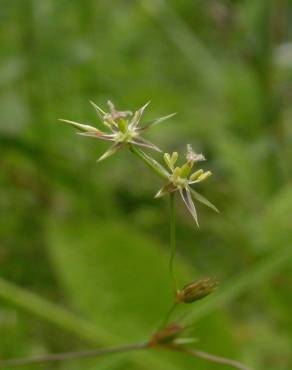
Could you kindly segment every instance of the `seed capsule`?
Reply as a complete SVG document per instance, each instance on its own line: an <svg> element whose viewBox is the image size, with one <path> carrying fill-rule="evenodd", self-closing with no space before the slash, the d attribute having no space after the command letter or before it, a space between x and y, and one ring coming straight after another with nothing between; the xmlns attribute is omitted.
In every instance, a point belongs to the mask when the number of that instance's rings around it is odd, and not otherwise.
<svg viewBox="0 0 292 370"><path fill-rule="evenodd" d="M209 278L201 279L186 285L182 290L178 290L176 294L176 300L179 304L180 302L187 303L191 303L195 301L199 300L205 297L214 291L218 284L217 280L213 278Z"/></svg>
<svg viewBox="0 0 292 370"><path fill-rule="evenodd" d="M190 181L194 181L198 179L204 172L202 169L199 169L190 176Z"/></svg>
<svg viewBox="0 0 292 370"><path fill-rule="evenodd" d="M205 172L201 175L199 177L197 180L199 182L203 181L210 177L212 175L211 171L207 171Z"/></svg>

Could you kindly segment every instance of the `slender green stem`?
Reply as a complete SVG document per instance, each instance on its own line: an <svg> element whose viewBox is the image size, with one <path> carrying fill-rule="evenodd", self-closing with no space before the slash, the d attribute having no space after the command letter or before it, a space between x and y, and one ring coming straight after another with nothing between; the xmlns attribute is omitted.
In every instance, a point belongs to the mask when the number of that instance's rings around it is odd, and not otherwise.
<svg viewBox="0 0 292 370"><path fill-rule="evenodd" d="M178 287L177 280L174 268L174 260L176 252L176 246L175 223L175 193L170 193L170 252L169 267L174 293L176 294ZM157 162L152 158L150 157L140 149L133 145L130 145L130 151L134 154L139 158L150 168L161 177L168 180L169 176L168 172ZM165 327L173 311L176 307L176 302L171 308L163 322Z"/></svg>
<svg viewBox="0 0 292 370"><path fill-rule="evenodd" d="M76 359L80 359L93 357L97 357L102 355L118 353L122 353L131 351L135 351L145 349L148 347L148 343L138 343L129 345L116 347L100 349L87 350L76 352L71 352L51 354L36 357L26 358L11 359L0 361L0 368L22 366L26 365L46 363L53 362L58 362Z"/></svg>
<svg viewBox="0 0 292 370"><path fill-rule="evenodd" d="M177 302L174 302L172 306L171 306L162 322L161 326L159 327L162 329L166 327L169 322L172 315L178 304Z"/></svg>
<svg viewBox="0 0 292 370"><path fill-rule="evenodd" d="M175 294L178 286L176 276L174 269L174 260L176 252L176 247L175 224L175 193L170 193L170 253L169 268L172 281L173 287ZM134 154L139 158L150 168L161 177L168 180L169 176L168 172L157 162L152 158L150 157L140 149L133 145L130 145L130 151Z"/></svg>
<svg viewBox="0 0 292 370"><path fill-rule="evenodd" d="M151 169L162 178L167 179L169 178L169 175L167 171L156 161L152 158L150 157L140 149L133 145L130 145L130 149L133 154L134 154L139 158Z"/></svg>
<svg viewBox="0 0 292 370"><path fill-rule="evenodd" d="M172 280L174 292L176 293L178 288L177 280L174 267L174 260L176 252L176 236L175 215L175 193L170 193L169 198L170 196L170 252L169 267L170 273Z"/></svg>

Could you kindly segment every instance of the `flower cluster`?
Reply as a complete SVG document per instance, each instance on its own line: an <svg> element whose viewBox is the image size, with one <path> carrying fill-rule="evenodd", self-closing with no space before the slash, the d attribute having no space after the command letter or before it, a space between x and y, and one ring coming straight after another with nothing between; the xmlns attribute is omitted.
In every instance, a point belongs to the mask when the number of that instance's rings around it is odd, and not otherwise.
<svg viewBox="0 0 292 370"><path fill-rule="evenodd" d="M140 121L144 111L150 102L147 103L135 112L134 114L130 111L118 111L112 102L108 100L109 112L105 112L98 106L92 102L91 103L102 123L110 132L104 132L90 125L84 124L69 120L63 119L60 120L71 125L81 132L81 135L112 142L112 146L97 160L99 161L104 160L115 153L120 149L127 144L135 145L152 149L157 151L161 151L157 146L141 137L141 133L146 132L152 126L162 122L176 114L175 113L155 119L146 123L140 128Z"/></svg>
<svg viewBox="0 0 292 370"><path fill-rule="evenodd" d="M155 197L158 198L171 193L178 191L184 203L198 226L198 219L196 210L193 199L198 201L218 212L217 208L209 201L190 186L206 180L211 175L211 171L205 171L199 169L192 173L192 169L197 163L205 160L204 154L196 154L188 144L187 148L186 159L182 166L175 166L179 157L177 152L170 153L165 153L163 157L168 169L166 169L160 164L141 150L135 147L146 147L161 152L157 146L141 137L141 134L147 131L153 126L166 120L174 115L175 113L155 119L140 125L141 118L149 102L133 113L130 111L118 111L112 102L108 100L109 112L106 112L94 103L91 103L103 125L109 131L105 132L100 130L93 126L63 119L61 121L68 123L77 129L81 135L112 142L110 147L97 161L104 160L126 145L150 167L167 181L166 185L159 190Z"/></svg>
<svg viewBox="0 0 292 370"><path fill-rule="evenodd" d="M118 111L112 102L108 100L109 112L105 112L95 104L91 102L102 123L108 131L104 132L90 125L82 124L74 121L62 120L76 128L82 135L112 142L111 147L98 159L100 161L112 155L122 148L126 146L152 170L165 180L165 185L156 193L155 198L159 198L166 195L170 195L170 251L169 268L173 284L175 299L173 304L165 318L162 325L150 338L147 342L137 345L127 346L125 350L162 347L191 354L215 362L231 365L239 369L248 369L241 364L235 361L211 355L201 351L186 349L184 345L194 341L194 338L181 337L187 327L174 322L168 323L173 311L180 304L190 304L206 297L216 289L218 281L211 277L202 278L185 285L182 289L178 289L178 284L174 268L174 259L176 250L174 194L178 192L187 208L198 226L198 219L194 200L198 201L218 212L217 208L207 199L195 190L194 186L206 180L212 175L210 171L197 168L198 163L205 161L204 155L193 151L191 145L187 145L187 150L185 158L182 164L178 165L179 156L177 152L162 154L166 166L160 163L143 151L140 147L145 147L161 152L158 147L142 138L141 134L153 126L173 116L172 114L148 122L140 126L141 118L149 102L133 113L129 111ZM121 347L116 350L103 350L97 353L122 352ZM14 363L22 363L18 361Z"/></svg>
<svg viewBox="0 0 292 370"><path fill-rule="evenodd" d="M200 183L211 176L211 172L199 169L192 173L193 166L199 162L206 160L203 154L198 154L193 151L191 145L187 145L186 162L181 166L175 166L179 156L177 152L173 152L172 154L166 153L164 155L164 160L170 171L167 184L162 187L154 197L158 198L176 191L180 193L181 197L187 208L195 220L195 221L198 226L198 219L196 209L193 200L193 198L203 203L218 212L217 208L204 197L193 189L191 185Z"/></svg>

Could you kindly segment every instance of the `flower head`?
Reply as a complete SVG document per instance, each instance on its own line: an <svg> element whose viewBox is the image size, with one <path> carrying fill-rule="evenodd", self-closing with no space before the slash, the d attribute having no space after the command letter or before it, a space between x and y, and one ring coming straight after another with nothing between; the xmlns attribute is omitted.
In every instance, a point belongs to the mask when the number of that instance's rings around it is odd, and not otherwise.
<svg viewBox="0 0 292 370"><path fill-rule="evenodd" d="M205 297L211 293L215 290L218 284L217 280L211 277L206 277L208 278L201 279L193 282L184 286L182 290L178 290L176 294L176 299L177 303L183 302L186 303L191 303L195 301L199 300Z"/></svg>
<svg viewBox="0 0 292 370"><path fill-rule="evenodd" d="M218 212L216 207L204 197L190 186L199 183L210 177L212 173L209 171L204 171L202 168L192 172L193 166L199 162L205 160L204 154L198 154L193 151L190 145L187 146L186 161L182 166L175 166L179 156L177 152L173 152L172 154L166 153L164 155L164 160L170 171L168 178L168 183L159 190L155 197L161 197L168 193L171 193L177 191L180 193L181 197L187 208L195 220L195 221L198 226L198 219L196 209L193 200L193 198L213 209Z"/></svg>
<svg viewBox="0 0 292 370"><path fill-rule="evenodd" d="M141 133L148 130L152 126L161 122L173 116L176 113L155 119L146 123L140 128L139 124L144 111L150 102L147 103L133 114L131 111L118 111L112 102L108 101L109 112L104 111L94 103L92 101L91 103L104 126L108 129L109 132L104 132L92 126L83 124L73 121L62 119L60 120L73 126L78 129L80 135L87 136L111 142L113 143L110 147L98 160L98 162L114 154L125 145L135 145L149 148L160 151L158 147L141 137Z"/></svg>

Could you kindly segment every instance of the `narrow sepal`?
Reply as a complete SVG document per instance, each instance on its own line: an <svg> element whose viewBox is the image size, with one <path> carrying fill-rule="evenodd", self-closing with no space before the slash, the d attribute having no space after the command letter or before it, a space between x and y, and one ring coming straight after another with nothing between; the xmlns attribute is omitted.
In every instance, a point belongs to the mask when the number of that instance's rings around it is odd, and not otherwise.
<svg viewBox="0 0 292 370"><path fill-rule="evenodd" d="M145 123L143 127L137 129L137 131L141 132L147 130L151 127L160 123L172 117L178 113L173 113L166 116L161 117L148 122L149 123Z"/></svg>
<svg viewBox="0 0 292 370"><path fill-rule="evenodd" d="M192 195L196 200L212 209L216 212L219 213L219 211L216 206L209 201L209 200L199 193L193 189L191 188L189 188Z"/></svg>
<svg viewBox="0 0 292 370"><path fill-rule="evenodd" d="M90 101L91 106L92 105L96 112L98 116L101 120L102 122L103 120L103 118L106 114L106 112L104 111L92 101Z"/></svg>
<svg viewBox="0 0 292 370"><path fill-rule="evenodd" d="M150 101L148 101L145 105L140 108L135 112L133 117L131 121L130 122L129 126L132 128L136 128L139 124L141 118L146 108L150 103Z"/></svg>
<svg viewBox="0 0 292 370"><path fill-rule="evenodd" d="M155 150L159 152L161 152L161 149L152 143L144 139L140 138L135 138L129 141L129 142L136 145L149 148Z"/></svg>
<svg viewBox="0 0 292 370"><path fill-rule="evenodd" d="M109 157L114 154L122 147L123 143L119 143L121 142L117 143L114 143L100 158L96 161L99 162Z"/></svg>
<svg viewBox="0 0 292 370"><path fill-rule="evenodd" d="M169 183L167 184L160 189L156 194L154 198L158 198L162 197L167 194L171 193L177 190L177 188L173 183Z"/></svg>
<svg viewBox="0 0 292 370"><path fill-rule="evenodd" d="M60 119L58 120L69 124L75 128L82 132L91 133L101 133L101 131L92 126L79 123L74 121L64 119Z"/></svg>
<svg viewBox="0 0 292 370"><path fill-rule="evenodd" d="M196 209L191 196L189 189L183 188L184 189L180 189L180 194L183 200L189 211L193 217L198 227L199 227L198 219Z"/></svg>
<svg viewBox="0 0 292 370"><path fill-rule="evenodd" d="M116 139L115 135L111 134L107 134L100 132L95 133L85 132L78 132L77 134L81 136L83 136L90 137L107 141L115 141Z"/></svg>
<svg viewBox="0 0 292 370"><path fill-rule="evenodd" d="M96 112L100 120L103 124L105 126L112 129L111 125L106 122L104 118L104 117L108 114L104 111L92 101L90 101L91 106L92 105Z"/></svg>

